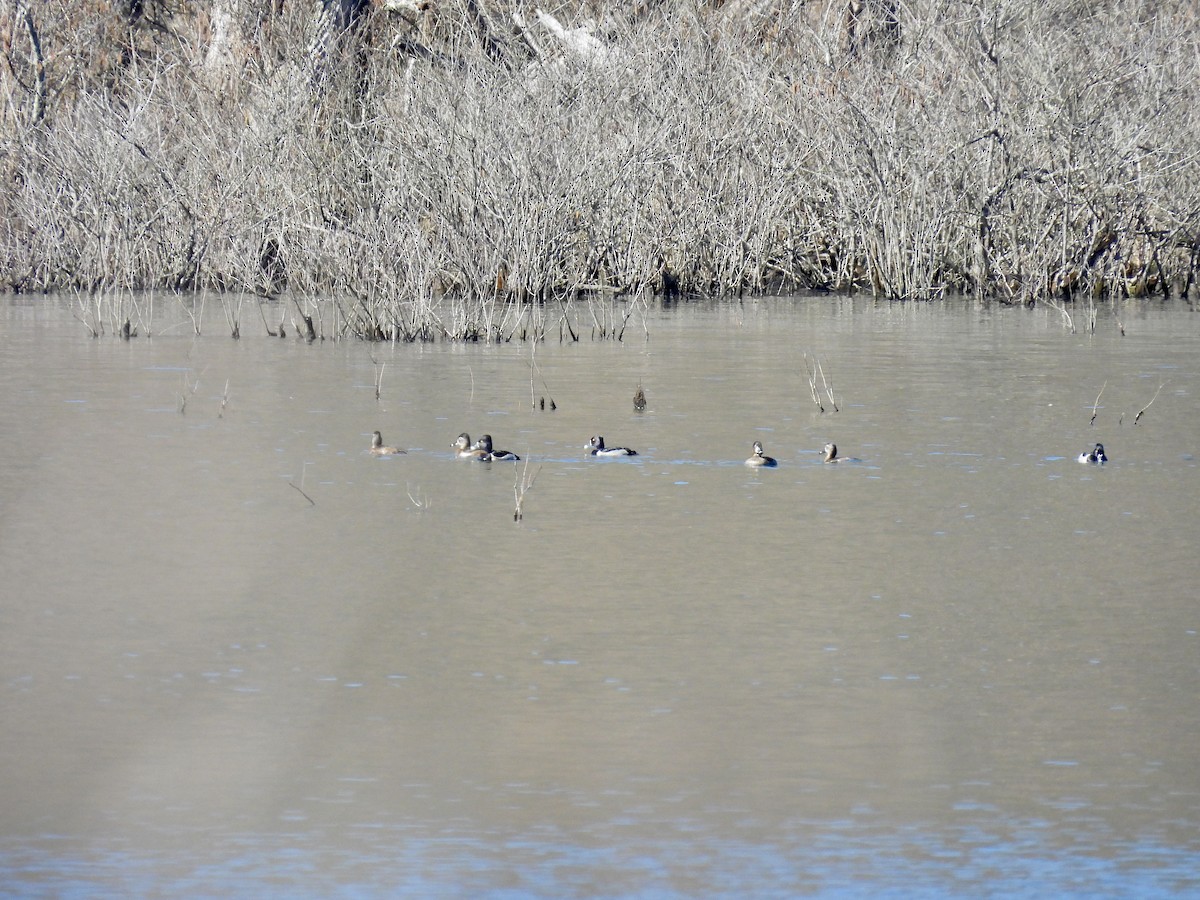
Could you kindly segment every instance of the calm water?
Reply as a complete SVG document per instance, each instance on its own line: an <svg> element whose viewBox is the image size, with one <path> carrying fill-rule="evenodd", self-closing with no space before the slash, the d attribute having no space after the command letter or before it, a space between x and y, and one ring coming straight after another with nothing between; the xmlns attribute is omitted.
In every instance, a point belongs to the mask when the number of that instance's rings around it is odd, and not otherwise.
<svg viewBox="0 0 1200 900"><path fill-rule="evenodd" d="M800 298L653 312L624 341L537 346L534 390L558 409L531 411L531 347L292 342L247 334L234 343L217 322L197 341L160 309L162 335L130 341L91 337L65 306L21 299L0 305L0 894L16 896L391 896L419 897L1162 896L1200 892L1200 617L1196 541L1200 504L1200 317L1183 306L1134 305L1102 311L1095 335L1067 334L1052 312ZM528 457L532 465L456 461L449 445L464 430ZM841 411L816 411L803 355L819 357ZM591 460L581 447L593 433L642 452L635 460ZM409 455L377 460L365 452L374 428ZM742 466L757 438L781 464L768 472ZM1112 458L1102 469L1073 459L1098 439ZM521 473L537 477L514 524L514 484ZM821 465L827 439L859 463ZM650 399L644 414L631 407L638 380Z"/></svg>

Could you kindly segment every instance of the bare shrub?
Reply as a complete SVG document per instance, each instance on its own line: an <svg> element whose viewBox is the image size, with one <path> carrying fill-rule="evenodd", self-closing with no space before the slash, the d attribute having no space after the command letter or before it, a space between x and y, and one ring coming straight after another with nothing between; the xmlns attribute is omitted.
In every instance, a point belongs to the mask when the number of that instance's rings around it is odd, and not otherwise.
<svg viewBox="0 0 1200 900"><path fill-rule="evenodd" d="M1016 303L1190 292L1200 251L1199 56L1177 50L1195 44L1197 13L1184 0L1048 4L1026 0L957 5L944 0L765 3L752 0L563 6L553 15L504 0L354 4L354 15L317 14L337 5L248 0L152 0L133 6L51 0L37 5L9 2L0 11L8 58L0 73L4 135L0 140L0 278L14 290L77 289L92 324L119 331L127 317L92 300L150 288L287 298L300 336L399 341L619 338L653 295L715 296L815 288L870 290L884 297L929 299L960 291ZM231 334L241 331L241 299L222 303Z"/></svg>

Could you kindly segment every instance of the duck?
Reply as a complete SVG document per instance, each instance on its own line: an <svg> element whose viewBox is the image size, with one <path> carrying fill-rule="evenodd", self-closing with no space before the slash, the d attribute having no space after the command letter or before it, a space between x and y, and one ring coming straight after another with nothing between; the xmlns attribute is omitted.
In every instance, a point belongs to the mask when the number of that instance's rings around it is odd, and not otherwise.
<svg viewBox="0 0 1200 900"><path fill-rule="evenodd" d="M597 456L633 456L638 455L636 451L626 447L606 447L603 436L593 436L590 440L589 444L585 445L585 449L589 449L590 455Z"/></svg>
<svg viewBox="0 0 1200 900"><path fill-rule="evenodd" d="M636 411L644 411L647 405L646 395L645 394L641 384L639 383L635 391L633 398L633 406Z"/></svg>
<svg viewBox="0 0 1200 900"><path fill-rule="evenodd" d="M380 430L377 430L372 433L372 442L370 451L373 455L380 456L401 455L407 452L392 446L384 445Z"/></svg>
<svg viewBox="0 0 1200 900"><path fill-rule="evenodd" d="M823 449L825 455L823 459L823 463L835 463L850 462L855 463L862 461L852 457L842 457L838 455L838 447L832 442L827 442Z"/></svg>
<svg viewBox="0 0 1200 900"><path fill-rule="evenodd" d="M521 458L516 454L506 450L497 451L493 449L493 444L491 434L483 434L474 445L474 449L480 450L484 454L479 458L483 461L517 461Z"/></svg>
<svg viewBox="0 0 1200 900"><path fill-rule="evenodd" d="M480 448L478 444L472 444L468 433L461 433L452 445L456 450L456 457L460 459L483 459L484 455L484 451Z"/></svg>
<svg viewBox="0 0 1200 900"><path fill-rule="evenodd" d="M1091 451L1081 453L1078 457L1078 462L1085 464L1102 464L1108 461L1103 445L1100 443L1096 443Z"/></svg>
<svg viewBox="0 0 1200 900"><path fill-rule="evenodd" d="M745 461L745 465L755 467L777 467L777 462L774 458L764 455L764 448L760 441L753 442L753 455Z"/></svg>

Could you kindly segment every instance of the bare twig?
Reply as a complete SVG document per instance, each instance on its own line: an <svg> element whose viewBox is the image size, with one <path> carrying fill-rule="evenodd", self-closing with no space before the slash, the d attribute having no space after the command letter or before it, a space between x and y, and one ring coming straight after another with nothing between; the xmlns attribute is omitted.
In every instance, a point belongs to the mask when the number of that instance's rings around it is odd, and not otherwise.
<svg viewBox="0 0 1200 900"><path fill-rule="evenodd" d="M832 381L826 381L822 366L818 360L815 361L824 387L830 403L836 413L839 409L833 392Z"/></svg>
<svg viewBox="0 0 1200 900"><path fill-rule="evenodd" d="M826 411L821 396L822 391L818 387L817 383L818 377L830 405L836 413L840 411L834 394L831 379L826 379L822 366L818 358L814 356L811 365L807 354L804 355L805 370L813 400L822 414Z"/></svg>
<svg viewBox="0 0 1200 900"><path fill-rule="evenodd" d="M1052 296L1047 295L1044 299L1047 304L1060 313L1062 317L1064 326L1071 334L1077 333L1071 316L1063 304L1056 302Z"/></svg>
<svg viewBox="0 0 1200 900"><path fill-rule="evenodd" d="M381 398L381 387L383 375L386 363L381 364L372 356L370 357L375 368L375 376L374 380L375 390L375 397L377 401Z"/></svg>
<svg viewBox="0 0 1200 900"><path fill-rule="evenodd" d="M529 471L530 459L526 456L524 467L518 474L514 484L515 507L513 519L517 523L523 519L523 503L525 496L532 488L541 469L540 465L530 476Z"/></svg>
<svg viewBox="0 0 1200 900"><path fill-rule="evenodd" d="M267 335L273 337L277 336L277 332L271 328L267 321L262 301L259 300L258 305L260 316L264 325ZM281 332L282 330L282 321L281 323Z"/></svg>
<svg viewBox="0 0 1200 900"><path fill-rule="evenodd" d="M820 413L824 413L824 409L816 383L816 375L809 363L808 356L806 353L804 359L805 371L808 381L812 398Z"/></svg>
<svg viewBox="0 0 1200 900"><path fill-rule="evenodd" d="M1133 424L1137 425L1141 417L1149 408L1157 398L1158 395L1168 382L1163 382L1159 387L1150 401L1139 411L1135 417Z"/></svg>
<svg viewBox="0 0 1200 900"><path fill-rule="evenodd" d="M531 354L530 371L531 407L544 410L547 406L545 397L549 396L549 407L552 411L557 409L556 403L551 395L547 384ZM545 394L538 398L536 394L535 385L535 376L541 381Z"/></svg>
<svg viewBox="0 0 1200 900"><path fill-rule="evenodd" d="M200 382L198 377L194 383L190 383L186 372L182 375L183 385L179 399L179 410L180 414L186 414L186 408L189 396L195 394L198 389Z"/></svg>
<svg viewBox="0 0 1200 900"><path fill-rule="evenodd" d="M223 414L227 406L229 398L229 382L227 378L223 395L218 414L218 418L223 418Z"/></svg>
<svg viewBox="0 0 1200 900"><path fill-rule="evenodd" d="M1097 412L1100 399L1107 384L1106 380L1097 396L1093 406L1091 419L1089 424L1093 426L1097 416Z"/></svg>

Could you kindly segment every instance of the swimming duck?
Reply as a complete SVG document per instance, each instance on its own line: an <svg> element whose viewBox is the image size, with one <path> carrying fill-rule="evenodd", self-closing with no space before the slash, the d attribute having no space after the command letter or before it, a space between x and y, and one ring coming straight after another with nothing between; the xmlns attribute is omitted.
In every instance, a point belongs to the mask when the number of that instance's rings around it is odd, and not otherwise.
<svg viewBox="0 0 1200 900"><path fill-rule="evenodd" d="M835 443L829 442L824 446L823 450L824 454L823 462L828 463L840 463L845 462L858 463L863 461L853 457L843 457L838 455L838 449Z"/></svg>
<svg viewBox="0 0 1200 900"><path fill-rule="evenodd" d="M609 448L605 446L604 438L601 436L593 436L590 440L589 444L585 445L585 449L589 449L590 455L597 456L631 456L638 455L636 451L626 447L615 447Z"/></svg>
<svg viewBox="0 0 1200 900"><path fill-rule="evenodd" d="M490 434L484 434L479 439L474 446L474 448L483 452L483 455L479 458L483 461L517 461L521 458L514 453L506 450L495 451L493 448L492 438Z"/></svg>
<svg viewBox="0 0 1200 900"><path fill-rule="evenodd" d="M777 466L777 462L774 458L764 455L763 444L759 441L753 442L753 455L745 461L745 465L755 467L773 467Z"/></svg>
<svg viewBox="0 0 1200 900"><path fill-rule="evenodd" d="M480 448L478 444L472 444L468 433L461 433L452 445L456 450L456 456L460 459L483 459L485 451Z"/></svg>
<svg viewBox="0 0 1200 900"><path fill-rule="evenodd" d="M1096 443L1091 451L1082 453L1078 456L1078 462L1086 464L1102 464L1108 461L1103 445L1100 443Z"/></svg>
<svg viewBox="0 0 1200 900"><path fill-rule="evenodd" d="M392 446L384 445L380 430L377 430L372 433L372 444L370 450L373 455L382 456L405 454L407 452Z"/></svg>
<svg viewBox="0 0 1200 900"><path fill-rule="evenodd" d="M647 403L645 394L641 384L639 383L636 389L633 399L633 406L636 411L641 411L645 410Z"/></svg>

